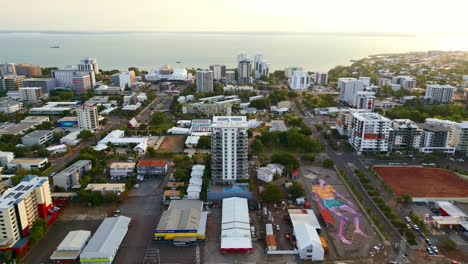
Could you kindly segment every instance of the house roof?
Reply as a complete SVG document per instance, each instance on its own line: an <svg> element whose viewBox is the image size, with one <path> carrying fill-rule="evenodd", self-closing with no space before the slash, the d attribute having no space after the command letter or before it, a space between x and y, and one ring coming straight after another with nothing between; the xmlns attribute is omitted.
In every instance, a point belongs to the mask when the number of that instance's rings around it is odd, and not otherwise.
<svg viewBox="0 0 468 264"><path fill-rule="evenodd" d="M143 160L138 163L138 166L166 166L167 162L166 160Z"/></svg>

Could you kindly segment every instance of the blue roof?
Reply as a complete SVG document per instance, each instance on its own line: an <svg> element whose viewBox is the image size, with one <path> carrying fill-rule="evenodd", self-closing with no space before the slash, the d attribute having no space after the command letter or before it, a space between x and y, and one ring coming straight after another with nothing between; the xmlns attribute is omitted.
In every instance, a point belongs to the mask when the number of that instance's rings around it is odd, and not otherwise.
<svg viewBox="0 0 468 264"><path fill-rule="evenodd" d="M38 176L36 175L28 174L30 175L26 175L23 179L21 179L22 182L27 181L29 181L34 178Z"/></svg>

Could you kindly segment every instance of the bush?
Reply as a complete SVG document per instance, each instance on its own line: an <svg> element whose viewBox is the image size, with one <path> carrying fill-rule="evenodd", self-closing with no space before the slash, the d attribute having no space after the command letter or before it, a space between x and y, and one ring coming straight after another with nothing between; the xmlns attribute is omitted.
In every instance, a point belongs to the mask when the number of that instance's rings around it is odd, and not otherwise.
<svg viewBox="0 0 468 264"><path fill-rule="evenodd" d="M274 203L276 203L280 201L282 197L281 196L280 188L277 186L273 184L269 183L267 183L261 195L262 199L263 199L267 202Z"/></svg>
<svg viewBox="0 0 468 264"><path fill-rule="evenodd" d="M334 161L331 159L327 159L322 162L322 166L326 168L330 168L334 166Z"/></svg>

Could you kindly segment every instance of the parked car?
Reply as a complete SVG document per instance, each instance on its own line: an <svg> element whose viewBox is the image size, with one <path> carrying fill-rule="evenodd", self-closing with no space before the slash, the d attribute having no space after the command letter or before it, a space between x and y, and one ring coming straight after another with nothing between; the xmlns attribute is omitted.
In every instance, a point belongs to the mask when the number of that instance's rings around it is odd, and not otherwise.
<svg viewBox="0 0 468 264"><path fill-rule="evenodd" d="M436 246L432 245L431 248L436 255L438 255L439 252Z"/></svg>
<svg viewBox="0 0 468 264"><path fill-rule="evenodd" d="M426 250L428 255L435 255L433 251L430 247L427 247Z"/></svg>
<svg viewBox="0 0 468 264"><path fill-rule="evenodd" d="M405 216L406 223L407 221L408 223L412 221L411 220L408 216Z"/></svg>
<svg viewBox="0 0 468 264"><path fill-rule="evenodd" d="M406 224L407 228L410 229L411 229L411 228L410 224Z"/></svg>
<svg viewBox="0 0 468 264"><path fill-rule="evenodd" d="M279 231L280 231L280 225L278 223L276 226L276 230Z"/></svg>
<svg viewBox="0 0 468 264"><path fill-rule="evenodd" d="M121 213L121 210L117 209L113 211L113 214L117 214L117 215Z"/></svg>
<svg viewBox="0 0 468 264"><path fill-rule="evenodd" d="M432 244L432 242L427 238L426 237L425 241L427 245L431 246Z"/></svg>
<svg viewBox="0 0 468 264"><path fill-rule="evenodd" d="M419 231L419 227L417 225L413 225L413 229L416 231Z"/></svg>
<svg viewBox="0 0 468 264"><path fill-rule="evenodd" d="M421 232L420 235L421 238L425 239L427 237L424 235L425 234Z"/></svg>

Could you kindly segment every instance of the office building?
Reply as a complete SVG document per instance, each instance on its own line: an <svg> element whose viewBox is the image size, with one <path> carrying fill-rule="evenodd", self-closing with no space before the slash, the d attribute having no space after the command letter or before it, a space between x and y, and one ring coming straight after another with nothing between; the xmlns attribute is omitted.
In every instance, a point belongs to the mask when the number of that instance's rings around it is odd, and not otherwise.
<svg viewBox="0 0 468 264"><path fill-rule="evenodd" d="M370 85L371 78L369 77L359 77L358 80L362 82L364 84L364 88L365 87L371 86Z"/></svg>
<svg viewBox="0 0 468 264"><path fill-rule="evenodd" d="M308 89L310 85L308 72L304 71L294 71L289 79L289 85L290 89L297 90L306 90Z"/></svg>
<svg viewBox="0 0 468 264"><path fill-rule="evenodd" d="M25 88L23 87L24 88L19 88L20 98L21 101L32 102L40 102L43 97L43 91L41 87L29 87Z"/></svg>
<svg viewBox="0 0 468 264"><path fill-rule="evenodd" d="M197 70L197 92L200 93L209 93L213 92L213 71L207 69Z"/></svg>
<svg viewBox="0 0 468 264"><path fill-rule="evenodd" d="M232 83L236 83L236 78L235 71L226 71L226 82L227 84Z"/></svg>
<svg viewBox="0 0 468 264"><path fill-rule="evenodd" d="M248 178L248 138L247 134L248 126L247 120L245 116L213 116L212 131L212 142L211 146L212 164L212 177L215 182L234 182L238 179L243 179Z"/></svg>
<svg viewBox="0 0 468 264"><path fill-rule="evenodd" d="M189 82L192 80L193 76L184 68L173 68L169 65L166 64L161 67L158 71L152 71L145 75L145 79L148 81L152 82L167 81L178 81Z"/></svg>
<svg viewBox="0 0 468 264"><path fill-rule="evenodd" d="M351 105L354 101L354 97L357 92L364 91L364 82L360 81L355 78L339 78L338 81L338 85L337 87L340 93L339 100L343 102L345 102Z"/></svg>
<svg viewBox="0 0 468 264"><path fill-rule="evenodd" d="M398 84L402 87L400 88L406 89L415 88L416 86L416 80L414 77L410 76L397 76L392 78L392 83L394 84Z"/></svg>
<svg viewBox="0 0 468 264"><path fill-rule="evenodd" d="M210 65L209 68L209 70L213 72L213 76L214 80L220 80L224 78L225 78L226 72L226 66L224 65Z"/></svg>
<svg viewBox="0 0 468 264"><path fill-rule="evenodd" d="M40 66L39 65L23 64L16 64L15 66L17 75L21 75L29 77L37 77L42 76L42 71Z"/></svg>
<svg viewBox="0 0 468 264"><path fill-rule="evenodd" d="M168 165L166 160L140 160L142 161L138 162L137 168L137 172L138 176L162 176L166 175L168 169Z"/></svg>
<svg viewBox="0 0 468 264"><path fill-rule="evenodd" d="M436 84L434 85L427 85L426 88L425 96L432 99L434 101L432 102L441 103L448 103L453 100L453 96L455 89L456 88L450 85L440 85Z"/></svg>
<svg viewBox="0 0 468 264"><path fill-rule="evenodd" d="M221 239L220 250L222 253L235 254L244 254L252 251L253 247L251 237L251 233L247 199L236 197L226 198L222 200L221 234Z"/></svg>
<svg viewBox="0 0 468 264"><path fill-rule="evenodd" d="M389 151L389 146L391 122L390 120L376 113L352 113L351 126L348 140L358 154L365 152L382 152L384 153Z"/></svg>
<svg viewBox="0 0 468 264"><path fill-rule="evenodd" d="M128 177L134 175L135 168L136 166L134 162L112 162L110 166L110 176L113 177Z"/></svg>
<svg viewBox="0 0 468 264"><path fill-rule="evenodd" d="M391 82L391 80L387 78L379 78L378 81L378 87L383 88L385 86L390 86Z"/></svg>
<svg viewBox="0 0 468 264"><path fill-rule="evenodd" d="M80 254L80 262L83 263L96 263L94 264L112 263L116 255L121 244L125 237L132 219L125 216L118 216L116 217L111 217L105 218L101 224Z"/></svg>
<svg viewBox="0 0 468 264"><path fill-rule="evenodd" d="M315 72L314 76L313 74L314 81L316 85L327 85L328 83L328 73L326 72Z"/></svg>
<svg viewBox="0 0 468 264"><path fill-rule="evenodd" d="M9 168L13 167L18 168L22 168L27 170L36 169L40 169L44 168L47 164L49 159L45 158L16 158L9 164L8 165Z"/></svg>
<svg viewBox="0 0 468 264"><path fill-rule="evenodd" d="M0 112L10 114L10 113L14 113L22 109L22 103L12 100L5 99L7 100L1 99L0 102Z"/></svg>
<svg viewBox="0 0 468 264"><path fill-rule="evenodd" d="M394 119L392 121L390 133L390 145L391 149L395 151L418 150L422 144L423 136L423 130L418 127L416 123L408 119Z"/></svg>
<svg viewBox="0 0 468 264"><path fill-rule="evenodd" d="M0 90L8 92L17 92L19 88L22 88L21 81L25 79L25 76L11 75L6 75L0 78Z"/></svg>
<svg viewBox="0 0 468 264"><path fill-rule="evenodd" d="M98 117L98 111L96 106L92 106L84 105L77 108L76 109L78 120L78 127L82 129L92 130L92 131L96 130L99 126Z"/></svg>
<svg viewBox="0 0 468 264"><path fill-rule="evenodd" d="M353 105L356 109L364 109L369 112L373 112L374 108L375 97L375 93L371 92L364 91L360 91L355 94Z"/></svg>
<svg viewBox="0 0 468 264"><path fill-rule="evenodd" d="M134 84L136 80L135 73L134 71L128 71L126 72L113 74L111 77L113 83L120 87L124 88L129 87L129 88Z"/></svg>
<svg viewBox="0 0 468 264"><path fill-rule="evenodd" d="M30 229L36 219L40 218L47 219L49 214L47 210L52 209L52 199L51 199L49 182L47 177L38 177L34 175L29 175L22 179L20 183L14 187L8 189L0 198L0 228L1 232L0 247L6 249L10 248L15 250L16 254L20 252L26 244L18 243L21 239L27 237Z"/></svg>
<svg viewBox="0 0 468 264"><path fill-rule="evenodd" d="M94 71L81 71L75 68L64 68L66 69L53 70L52 73L52 77L56 79L59 87L62 87L66 89L72 89L73 87L73 83L74 77L89 76L89 79L91 84L91 88L95 88L94 87L96 83L95 75Z"/></svg>
<svg viewBox="0 0 468 264"><path fill-rule="evenodd" d="M252 65L251 61L248 57L239 55L242 59L238 61L238 83L241 84L248 84L252 83Z"/></svg>
<svg viewBox="0 0 468 264"><path fill-rule="evenodd" d="M2 63L4 64L0 64L0 76L11 75L16 75L16 68L14 63Z"/></svg>
<svg viewBox="0 0 468 264"><path fill-rule="evenodd" d="M298 71L303 71L303 68L301 67L287 67L289 68L285 68L284 73L285 73L285 77L288 79L293 76L293 72Z"/></svg>
<svg viewBox="0 0 468 264"><path fill-rule="evenodd" d="M75 91L75 93L80 94L88 92L86 91L93 88L92 87L90 77L89 75L80 75L72 77L72 88L71 86L72 91Z"/></svg>
<svg viewBox="0 0 468 264"><path fill-rule="evenodd" d="M86 230L78 230L74 231L70 231L54 252L51 254L50 260L54 263L78 263L79 255L89 240L91 236L91 232Z"/></svg>
<svg viewBox="0 0 468 264"><path fill-rule="evenodd" d="M8 152L0 151L0 166L2 166L2 167L7 165L14 160L15 154L12 152Z"/></svg>
<svg viewBox="0 0 468 264"><path fill-rule="evenodd" d="M47 94L52 90L56 89L58 87L58 83L56 79L52 78L29 78L21 81L21 86L24 87L41 87L42 89L43 94Z"/></svg>
<svg viewBox="0 0 468 264"><path fill-rule="evenodd" d="M154 240L171 242L175 245L193 244L199 241L205 240L206 227L208 212L203 212L203 202L198 200L171 200L167 211L163 212L159 222L154 232Z"/></svg>
<svg viewBox="0 0 468 264"><path fill-rule="evenodd" d="M35 145L42 145L50 141L52 141L53 137L53 133L54 134L52 130L36 130L34 131L29 133L22 137L22 144L28 147L31 147Z"/></svg>
<svg viewBox="0 0 468 264"><path fill-rule="evenodd" d="M99 67L97 63L97 60L93 58L84 58L86 59L82 59L80 64L78 64L78 70L81 71L91 71L95 73L93 74L99 74Z"/></svg>
<svg viewBox="0 0 468 264"><path fill-rule="evenodd" d="M259 79L263 76L269 76L269 65L263 58L263 54L258 53L258 54L255 55L254 60L254 73L255 79Z"/></svg>
<svg viewBox="0 0 468 264"><path fill-rule="evenodd" d="M452 144L456 149L456 151L464 154L468 154L468 121L464 121L460 123L457 123L454 125L452 130L453 134L452 140Z"/></svg>
<svg viewBox="0 0 468 264"><path fill-rule="evenodd" d="M54 185L64 188L65 190L69 190L72 188L80 188L81 186L79 180L85 173L91 170L92 164L91 160L79 160L74 163L65 169L53 176L53 181Z"/></svg>
<svg viewBox="0 0 468 264"><path fill-rule="evenodd" d="M426 122L418 125L423 131L423 138L420 150L420 152L424 153L441 152L451 154L455 153L455 147L448 146L450 142L451 136L451 128L448 127L441 124L434 123L430 123Z"/></svg>

